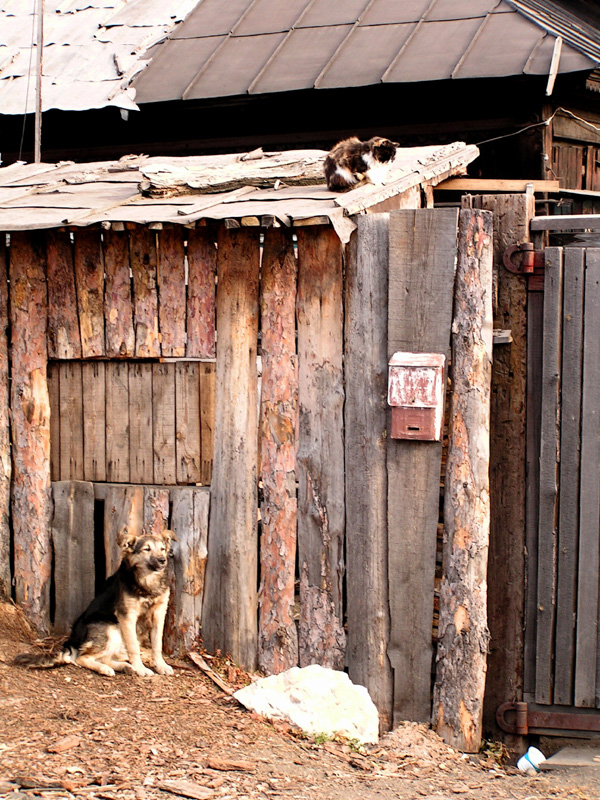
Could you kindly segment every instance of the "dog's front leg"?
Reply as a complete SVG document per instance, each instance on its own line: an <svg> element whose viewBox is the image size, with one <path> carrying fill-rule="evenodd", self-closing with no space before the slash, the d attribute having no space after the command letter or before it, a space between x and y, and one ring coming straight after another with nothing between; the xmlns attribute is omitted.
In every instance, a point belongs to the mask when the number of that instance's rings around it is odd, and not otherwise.
<svg viewBox="0 0 600 800"><path fill-rule="evenodd" d="M141 660L140 647L137 635L137 616L133 614L129 613L124 615L117 615L122 638L127 651L131 668L135 673L141 676L150 676L154 674L152 670L144 666Z"/></svg>
<svg viewBox="0 0 600 800"><path fill-rule="evenodd" d="M173 675L174 671L170 665L165 662L162 652L162 646L165 618L167 610L169 597L169 591L157 603L154 607L152 617L152 622L150 632L150 636L153 664L157 672L162 675Z"/></svg>

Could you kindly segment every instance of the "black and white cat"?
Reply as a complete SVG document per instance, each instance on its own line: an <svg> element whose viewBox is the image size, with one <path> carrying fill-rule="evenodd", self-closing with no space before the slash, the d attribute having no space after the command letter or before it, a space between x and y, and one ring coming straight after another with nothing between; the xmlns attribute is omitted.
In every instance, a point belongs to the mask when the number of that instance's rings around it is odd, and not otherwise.
<svg viewBox="0 0 600 800"><path fill-rule="evenodd" d="M374 137L364 142L360 141L357 137L351 137L337 143L325 158L324 170L328 188L332 191L346 191L354 187L361 182L379 183L379 174L382 170L383 165L393 161L399 144L388 139L380 137Z"/></svg>

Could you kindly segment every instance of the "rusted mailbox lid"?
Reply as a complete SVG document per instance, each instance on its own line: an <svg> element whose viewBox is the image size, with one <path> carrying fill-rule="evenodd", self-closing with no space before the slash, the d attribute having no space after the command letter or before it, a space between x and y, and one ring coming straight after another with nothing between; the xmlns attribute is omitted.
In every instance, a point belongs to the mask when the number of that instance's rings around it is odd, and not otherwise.
<svg viewBox="0 0 600 800"><path fill-rule="evenodd" d="M421 353L395 352L389 362L388 401L389 405L393 407L401 406L406 407L436 407L443 402L443 373L445 362L445 355L437 353Z"/></svg>

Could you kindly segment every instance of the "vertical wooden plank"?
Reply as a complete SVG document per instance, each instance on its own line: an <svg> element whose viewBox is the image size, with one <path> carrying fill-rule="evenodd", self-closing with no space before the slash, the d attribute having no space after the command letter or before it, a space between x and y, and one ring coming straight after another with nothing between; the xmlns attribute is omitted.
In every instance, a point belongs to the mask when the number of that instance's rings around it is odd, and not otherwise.
<svg viewBox="0 0 600 800"><path fill-rule="evenodd" d="M143 528L146 533L158 535L163 531L169 527L169 523L170 499L169 490L155 487L144 487L143 524Z"/></svg>
<svg viewBox="0 0 600 800"><path fill-rule="evenodd" d="M235 661L248 669L255 669L257 661L257 373L256 355L258 324L258 282L260 251L257 231L249 228L230 230L221 227L218 238L218 268L217 327L219 334L217 361L214 475L212 487L205 597L202 620L204 642L208 650L220 649L231 654Z"/></svg>
<svg viewBox="0 0 600 800"><path fill-rule="evenodd" d="M213 234L202 228L196 228L189 231L187 252L188 258L187 324L187 334L186 355L191 358L215 358L215 308L216 300L215 283L217 255Z"/></svg>
<svg viewBox="0 0 600 800"><path fill-rule="evenodd" d="M128 377L128 363L106 362L106 479L111 482L121 483L130 481L129 458L129 412Z"/></svg>
<svg viewBox="0 0 600 800"><path fill-rule="evenodd" d="M158 321L157 266L156 237L154 232L144 227L137 227L129 232L130 260L133 282L133 302L135 337L135 357L157 357L161 355Z"/></svg>
<svg viewBox="0 0 600 800"><path fill-rule="evenodd" d="M333 229L320 227L298 229L298 299L297 303L299 382L298 497L298 544L300 579L299 661L301 666L316 663L341 670L344 665L346 644L343 624L342 591L344 571L344 533L345 523L343 410L344 397L343 378L343 317L342 246Z"/></svg>
<svg viewBox="0 0 600 800"><path fill-rule="evenodd" d="M83 447L83 398L81 362L62 362L60 366L60 436L61 442L60 457L61 461L60 472L61 480L81 480L84 476Z"/></svg>
<svg viewBox="0 0 600 800"><path fill-rule="evenodd" d="M298 390L295 333L295 308L297 268L291 236L280 229L270 228L265 235L261 272L261 350L262 356L260 477L263 488L261 511L260 570L258 656L259 667L267 674L276 674L298 664L298 638L293 615L295 580L297 512L296 483L296 434L298 418Z"/></svg>
<svg viewBox="0 0 600 800"><path fill-rule="evenodd" d="M163 357L181 357L185 356L186 330L186 297L185 274L185 257L182 227L177 225L158 231L158 279L159 301L159 323Z"/></svg>
<svg viewBox="0 0 600 800"><path fill-rule="evenodd" d="M175 363L159 363L152 366L153 378L152 408L153 412L153 446L154 480L157 484L168 485L175 485L177 478L175 442Z"/></svg>
<svg viewBox="0 0 600 800"><path fill-rule="evenodd" d="M110 357L132 357L135 349L135 337L133 325L133 306L132 306L128 235L126 231L115 231L111 229L104 232L104 260L106 280L104 302L104 307L106 338L106 355Z"/></svg>
<svg viewBox="0 0 600 800"><path fill-rule="evenodd" d="M583 372L581 440L580 525L576 649L575 703L577 707L594 707L596 703L596 689L598 654L598 577L600 569L598 522L600 515L600 490L598 478L600 471L600 417L598 399L600 395L600 359L599 355L600 329L600 249L587 249L586 253L583 362Z"/></svg>
<svg viewBox="0 0 600 800"><path fill-rule="evenodd" d="M46 245L48 296L48 358L66 359L81 358L81 339L76 295L73 250L70 232L50 230L47 234Z"/></svg>
<svg viewBox="0 0 600 800"><path fill-rule="evenodd" d="M560 383L562 328L563 258L561 248L547 248L545 263L544 313L544 332L542 374L542 405L540 459L537 596L536 680L535 698L538 703L552 703L553 693L553 666L557 545L559 436L560 412Z"/></svg>
<svg viewBox="0 0 600 800"><path fill-rule="evenodd" d="M572 705L575 661L575 624L577 605L577 573L579 530L580 449L583 313L584 269L584 250L580 248L569 248L564 251L564 285L563 298L562 385L569 388L561 393L561 408L559 506L557 565L556 629L554 703Z"/></svg>
<svg viewBox="0 0 600 800"><path fill-rule="evenodd" d="M60 480L60 372L60 363L54 362L50 362L48 366L47 381L48 385L50 412L50 449L51 471L51 480L56 481Z"/></svg>
<svg viewBox="0 0 600 800"><path fill-rule="evenodd" d="M177 538L173 545L173 559L174 581L172 596L172 603L165 630L165 643L167 651L182 655L193 647L200 632L206 561L207 557L208 523L210 492L204 489L178 487L171 490L172 506L172 516L171 527Z"/></svg>
<svg viewBox="0 0 600 800"><path fill-rule="evenodd" d="M0 233L0 596L11 597L10 518L10 488L12 467L11 462L10 437L10 410L8 338L8 289L5 236Z"/></svg>
<svg viewBox="0 0 600 800"><path fill-rule="evenodd" d="M82 351L82 357L87 358L105 355L104 311L103 307L104 283L104 268L101 237L100 231L94 228L81 228L74 233L74 257L76 288Z"/></svg>
<svg viewBox="0 0 600 800"><path fill-rule="evenodd" d="M69 632L73 622L82 613L95 595L94 528L94 490L91 483L76 481L61 481L53 484L52 489L54 512L52 523L52 536L54 556L55 616L53 628L55 633L64 634Z"/></svg>
<svg viewBox="0 0 600 800"><path fill-rule="evenodd" d="M45 273L45 242L40 235L30 232L12 233L9 266L10 289L11 357L11 421L13 472L12 477L12 518L14 553L14 579L16 600L31 621L42 631L49 630L49 592L51 572L51 550L50 535L51 513L50 478L50 414L47 381L47 292Z"/></svg>
<svg viewBox="0 0 600 800"><path fill-rule="evenodd" d="M388 589L386 428L387 424L387 323L389 236L389 215L370 214L356 218L358 227L350 242L346 267L345 321L345 375L346 397L344 418L345 434L347 584L353 588L347 595L348 643L347 660L349 675L354 683L366 686L379 712L381 730L392 728L392 706L393 690L392 671L387 652L389 637Z"/></svg>
<svg viewBox="0 0 600 800"><path fill-rule="evenodd" d="M177 483L187 484L200 482L201 478L200 412L200 397L199 362L177 362L175 366L175 408L176 475Z"/></svg>
<svg viewBox="0 0 600 800"><path fill-rule="evenodd" d="M112 575L117 569L121 559L121 552L118 542L119 534L126 528L132 535L141 535L143 528L144 516L144 489L140 486L110 486L106 488L104 506L104 545L106 568L106 577Z"/></svg>
<svg viewBox="0 0 600 800"><path fill-rule="evenodd" d="M95 481L102 482L106 480L106 399L105 366L104 362L86 362L81 364L83 395L83 476L86 481Z"/></svg>
<svg viewBox="0 0 600 800"><path fill-rule="evenodd" d="M201 363L200 368L200 414L201 436L201 477L200 482L204 485L210 485L212 478L214 443L215 409L216 363Z"/></svg>
<svg viewBox="0 0 600 800"><path fill-rule="evenodd" d="M430 683L431 679L432 647L433 595L441 465L441 443L388 440L388 555L391 626L388 654L394 673L394 723L403 720L427 721L431 715ZM390 212L390 261L388 311L388 357L397 351L447 353L449 349L457 239L458 210L452 209L417 209Z"/></svg>
<svg viewBox="0 0 600 800"><path fill-rule="evenodd" d="M152 430L152 363L132 362L129 365L129 408L130 430L130 479L133 484L148 484L154 481L153 463L154 465Z"/></svg>
<svg viewBox="0 0 600 800"><path fill-rule="evenodd" d="M487 211L465 209L460 212L457 272L455 282L451 361L452 379L448 450L444 496L444 543L443 576L440 589L439 637L434 695L434 722L438 733L446 743L464 752L478 753L481 745L486 666L489 635L487 620L487 562L490 520L489 483L490 402L492 359L492 249L493 215Z"/></svg>
<svg viewBox="0 0 600 800"><path fill-rule="evenodd" d="M476 207L493 212L494 240L494 327L512 331L512 343L495 347L492 368L491 420L490 429L490 546L488 560L488 620L491 636L488 658L488 677L484 707L484 729L501 735L496 720L496 709L506 700L522 700L523 676L523 652L524 576L526 485L526 437L530 430L526 427L527 399L527 277L508 272L502 263L505 250L516 243L529 241L529 222L536 212L534 194L486 195L476 198Z"/></svg>

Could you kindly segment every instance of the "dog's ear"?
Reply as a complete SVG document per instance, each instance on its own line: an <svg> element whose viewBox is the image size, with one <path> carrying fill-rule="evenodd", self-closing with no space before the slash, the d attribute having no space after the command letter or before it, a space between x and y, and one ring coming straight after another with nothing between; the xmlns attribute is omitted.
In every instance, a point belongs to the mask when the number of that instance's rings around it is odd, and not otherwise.
<svg viewBox="0 0 600 800"><path fill-rule="evenodd" d="M177 541L177 538L173 530L164 529L162 533L162 536L166 541L168 543L171 541Z"/></svg>
<svg viewBox="0 0 600 800"><path fill-rule="evenodd" d="M134 547L136 541L138 537L134 534L130 533L127 527L124 527L119 533L117 537L117 543L122 551L132 551Z"/></svg>

